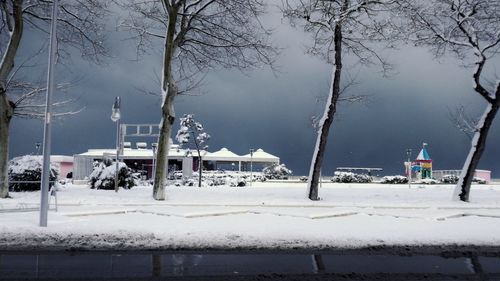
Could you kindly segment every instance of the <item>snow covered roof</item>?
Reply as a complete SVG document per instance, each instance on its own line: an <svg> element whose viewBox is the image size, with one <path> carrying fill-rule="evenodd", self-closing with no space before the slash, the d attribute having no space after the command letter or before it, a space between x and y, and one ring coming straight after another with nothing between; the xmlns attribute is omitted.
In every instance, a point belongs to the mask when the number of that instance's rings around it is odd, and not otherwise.
<svg viewBox="0 0 500 281"><path fill-rule="evenodd" d="M242 156L244 159L244 161L263 162L273 162L279 163L280 159L280 158L264 151L261 149L256 149L258 150L254 151L252 156L251 157L250 153Z"/></svg>
<svg viewBox="0 0 500 281"><path fill-rule="evenodd" d="M416 159L418 161L430 161L431 159L425 147L423 148L422 149L418 155Z"/></svg>
<svg viewBox="0 0 500 281"><path fill-rule="evenodd" d="M55 162L59 163L64 162L68 162L73 163L73 156L59 155L51 155L50 160L51 162Z"/></svg>
<svg viewBox="0 0 500 281"><path fill-rule="evenodd" d="M208 152L204 157L204 160L213 161L243 161L242 156L238 155L231 151L230 152L227 148L223 148L218 151L212 153Z"/></svg>
<svg viewBox="0 0 500 281"><path fill-rule="evenodd" d="M128 158L153 158L153 153L152 149L124 149L121 157ZM98 158L103 157L107 155L111 156L116 155L116 149L90 149L86 152L78 155L83 156L94 157ZM185 156L187 150L174 148L169 150L168 156L171 157L181 158Z"/></svg>
<svg viewBox="0 0 500 281"><path fill-rule="evenodd" d="M225 148L223 148L215 152L208 152L202 149L201 153L203 160L210 161L229 161L234 162L243 161L248 162L252 161L254 162L279 163L280 159L279 158L260 149L256 150L251 158L249 154L241 156ZM121 157L128 159L153 159L153 153L152 149L137 149L125 148ZM116 154L116 149L89 149L87 152L79 154L79 156L95 158L101 158L105 156L114 157ZM175 158L179 159L185 157L188 150L179 148L178 145L172 145L167 157L171 158ZM190 150L192 157L197 157L197 152L194 150Z"/></svg>

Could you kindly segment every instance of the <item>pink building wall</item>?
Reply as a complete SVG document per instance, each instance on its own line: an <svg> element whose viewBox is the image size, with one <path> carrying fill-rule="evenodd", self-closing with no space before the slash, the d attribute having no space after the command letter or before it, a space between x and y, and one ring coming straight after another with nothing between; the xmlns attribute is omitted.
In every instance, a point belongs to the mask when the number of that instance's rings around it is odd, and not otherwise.
<svg viewBox="0 0 500 281"><path fill-rule="evenodd" d="M60 173L59 177L62 178L66 178L68 173L73 171L73 163L71 162L61 162L59 163L60 167Z"/></svg>
<svg viewBox="0 0 500 281"><path fill-rule="evenodd" d="M66 178L68 173L73 171L73 158L72 156L58 155L52 155L50 161L52 161L50 162L59 166L59 178L62 179Z"/></svg>
<svg viewBox="0 0 500 281"><path fill-rule="evenodd" d="M480 178L486 180L486 183L490 183L491 181L491 171L485 170L476 170L475 173L475 177Z"/></svg>

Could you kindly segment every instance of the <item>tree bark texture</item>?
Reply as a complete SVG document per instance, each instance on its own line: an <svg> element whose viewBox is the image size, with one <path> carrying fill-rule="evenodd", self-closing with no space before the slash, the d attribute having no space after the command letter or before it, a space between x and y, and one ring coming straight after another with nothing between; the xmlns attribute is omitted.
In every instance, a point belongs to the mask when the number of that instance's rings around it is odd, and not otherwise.
<svg viewBox="0 0 500 281"><path fill-rule="evenodd" d="M490 128L500 107L500 99L496 98L493 104L488 105L488 107L484 115L484 121L482 125L478 130L473 138L468 156L464 165L460 179L455 189L454 195L454 199L458 199L465 202L469 201L470 190L476 169L486 146L486 141ZM497 89L497 97L499 93Z"/></svg>
<svg viewBox="0 0 500 281"><path fill-rule="evenodd" d="M198 183L198 187L202 187L202 167L203 169L202 164L202 158L200 154L201 153L198 153L199 157L198 160L199 158L199 163L198 167L199 173Z"/></svg>
<svg viewBox="0 0 500 281"><path fill-rule="evenodd" d="M0 67L0 94L6 94L6 82L14 67L15 62L15 58L20 44L23 32L23 23L24 25L22 14L22 0L17 0L13 2L12 18L8 20L13 22L10 39L1 62Z"/></svg>
<svg viewBox="0 0 500 281"><path fill-rule="evenodd" d="M169 141L173 124L175 120L174 101L175 97L178 93L172 73L172 67L173 55L176 47L174 37L175 37L177 16L177 8L173 7L169 10L168 24L165 41L162 80L162 95L165 97L162 105L162 120L158 145L158 149L155 179L153 187L153 198L157 200L165 200L165 188L168 169L168 161Z"/></svg>
<svg viewBox="0 0 500 281"><path fill-rule="evenodd" d="M308 198L311 200L319 200L318 188L320 173L328 138L330 127L333 122L337 104L340 93L340 84L342 68L342 27L340 22L338 22L335 27L334 34L334 46L335 54L334 63L335 63L329 96L324 114L321 120L320 127L313 156L309 175L308 186Z"/></svg>
<svg viewBox="0 0 500 281"><path fill-rule="evenodd" d="M202 159L200 148L200 144L199 146L198 141L195 134L193 132L193 138L196 148L198 156L198 173L199 175L198 180L198 187L201 187L202 185L202 162L203 164Z"/></svg>
<svg viewBox="0 0 500 281"><path fill-rule="evenodd" d="M7 19L11 35L3 57L1 58L0 65L0 198L7 198L9 189L8 186L8 159L9 137L9 125L14 112L14 106L10 101L7 95L7 82L15 64L15 59L21 40L23 32L22 0L16 0L12 2L12 15L5 15L5 17L13 17Z"/></svg>
<svg viewBox="0 0 500 281"><path fill-rule="evenodd" d="M168 152L170 148L170 137L175 118L175 114L173 106L175 96L177 95L177 90L173 82L169 84L168 92L162 112L163 117L160 132L158 147L155 179L153 189L153 198L157 200L166 200L165 190L168 168Z"/></svg>
<svg viewBox="0 0 500 281"><path fill-rule="evenodd" d="M13 107L10 105L5 93L0 93L0 198L5 198L9 197L8 167L9 133L9 127L13 112Z"/></svg>

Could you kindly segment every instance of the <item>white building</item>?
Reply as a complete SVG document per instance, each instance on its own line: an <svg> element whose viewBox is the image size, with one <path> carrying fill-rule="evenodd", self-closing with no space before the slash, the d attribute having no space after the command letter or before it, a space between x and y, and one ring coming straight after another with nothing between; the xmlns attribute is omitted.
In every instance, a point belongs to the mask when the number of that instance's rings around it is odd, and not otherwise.
<svg viewBox="0 0 500 281"><path fill-rule="evenodd" d="M280 163L280 158L266 152L261 149L257 149L252 155L249 154L241 156L225 148L223 148L218 151L213 152L201 151L201 156L204 170L219 170L250 171L251 167L255 171L259 171L262 167ZM123 152L120 157L129 167L137 171L142 171L147 178L151 178L153 174L155 156L153 152L152 145L142 142L137 142L134 149L130 142L125 142ZM101 161L105 158L115 159L116 155L116 149L90 149L86 152L81 154L74 155L73 179L78 180L83 180L91 174L94 161ZM182 170L186 176L197 170L199 165L197 150L182 149L177 145L171 143L168 155L168 167L169 171L178 171Z"/></svg>

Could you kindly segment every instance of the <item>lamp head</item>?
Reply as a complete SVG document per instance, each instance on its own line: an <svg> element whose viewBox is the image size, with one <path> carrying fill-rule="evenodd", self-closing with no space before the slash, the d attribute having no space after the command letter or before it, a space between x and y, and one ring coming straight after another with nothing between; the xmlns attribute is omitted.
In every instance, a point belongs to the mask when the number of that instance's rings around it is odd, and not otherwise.
<svg viewBox="0 0 500 281"><path fill-rule="evenodd" d="M115 101L112 108L111 120L114 122L116 122L121 118L120 107L120 98L118 95L115 99Z"/></svg>

